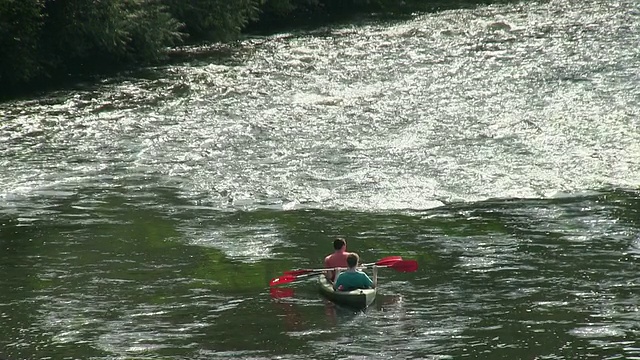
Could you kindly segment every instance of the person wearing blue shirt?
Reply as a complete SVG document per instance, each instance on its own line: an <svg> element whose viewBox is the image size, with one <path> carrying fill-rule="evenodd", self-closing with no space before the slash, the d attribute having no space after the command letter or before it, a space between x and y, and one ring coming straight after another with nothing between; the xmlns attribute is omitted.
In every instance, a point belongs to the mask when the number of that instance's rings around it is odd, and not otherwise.
<svg viewBox="0 0 640 360"><path fill-rule="evenodd" d="M349 291L357 289L363 289L374 288L375 284L367 274L356 269L359 262L359 257L357 253L351 253L346 257L348 268L346 271L339 273L334 284L334 289L338 291Z"/></svg>

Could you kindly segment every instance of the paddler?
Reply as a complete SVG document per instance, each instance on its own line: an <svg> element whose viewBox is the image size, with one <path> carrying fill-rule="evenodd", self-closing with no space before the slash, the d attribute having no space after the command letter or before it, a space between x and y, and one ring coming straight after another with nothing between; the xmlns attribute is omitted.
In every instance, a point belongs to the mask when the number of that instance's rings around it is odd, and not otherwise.
<svg viewBox="0 0 640 360"><path fill-rule="evenodd" d="M325 257L324 262L324 268L348 268L347 260L347 256L350 254L346 250L346 240L340 237L335 239L333 243L334 251L333 253ZM333 282L336 275L336 271L330 270L329 271L325 271L325 275L328 281Z"/></svg>
<svg viewBox="0 0 640 360"><path fill-rule="evenodd" d="M340 272L334 284L334 289L340 291L349 291L359 289L375 288L376 285L367 274L357 269L359 262L359 257L357 253L348 253L347 260L348 268L345 272ZM374 279L377 280L377 267L374 266Z"/></svg>

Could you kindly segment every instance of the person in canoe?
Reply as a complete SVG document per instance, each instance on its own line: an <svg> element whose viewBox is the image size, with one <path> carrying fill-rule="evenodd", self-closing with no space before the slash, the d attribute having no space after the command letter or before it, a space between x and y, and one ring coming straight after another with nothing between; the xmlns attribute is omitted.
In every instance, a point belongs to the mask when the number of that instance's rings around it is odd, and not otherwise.
<svg viewBox="0 0 640 360"><path fill-rule="evenodd" d="M347 261L348 267L346 271L339 273L334 284L334 289L338 291L349 291L359 289L375 288L376 284L367 274L357 269L357 265L359 264L359 257L357 253L350 253L347 257ZM377 279L376 272L377 268L374 266L374 279Z"/></svg>
<svg viewBox="0 0 640 360"><path fill-rule="evenodd" d="M333 243L334 251L333 253L325 257L324 262L324 268L347 268L347 257L349 254L346 250L346 240L343 238L336 238ZM325 271L325 275L328 281L333 283L336 275L334 270Z"/></svg>

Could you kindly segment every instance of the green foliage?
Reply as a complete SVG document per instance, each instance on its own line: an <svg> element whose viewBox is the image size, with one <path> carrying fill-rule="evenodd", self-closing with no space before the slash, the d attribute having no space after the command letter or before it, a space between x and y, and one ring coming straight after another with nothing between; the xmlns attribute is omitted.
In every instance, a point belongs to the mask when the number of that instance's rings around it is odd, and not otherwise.
<svg viewBox="0 0 640 360"><path fill-rule="evenodd" d="M38 45L38 36L43 25L44 17L41 10L43 6L43 0L0 0L0 83L9 85L28 80L40 70L37 53Z"/></svg>
<svg viewBox="0 0 640 360"><path fill-rule="evenodd" d="M263 10L266 13L271 13L283 16L288 14L295 10L296 10L297 6L293 4L290 0L267 0L264 5ZM317 0L312 3L317 6L318 2Z"/></svg>
<svg viewBox="0 0 640 360"><path fill-rule="evenodd" d="M165 58L165 51L166 47L175 45L183 41L184 34L180 31L183 26L167 11L166 7L159 3L146 1L140 1L136 2L128 2L131 4L127 12L126 20L122 25L123 32L127 35L127 52L128 58L140 62L154 62Z"/></svg>
<svg viewBox="0 0 640 360"><path fill-rule="evenodd" d="M193 0L189 1L181 0L162 0L168 7L172 15L179 21L185 24L186 32L195 40L207 40L222 41L231 39L238 36L250 20L257 20L263 0Z"/></svg>
<svg viewBox="0 0 640 360"><path fill-rule="evenodd" d="M104 53L118 52L123 46L124 40L123 36L116 27L119 19L120 2L93 2L89 0L68 0L66 1L46 1L45 11L47 18L41 38L41 47L42 61L50 68L62 67L68 63L80 62L85 58L89 57L97 50Z"/></svg>
<svg viewBox="0 0 640 360"><path fill-rule="evenodd" d="M86 63L102 66L124 62L145 62L157 60L165 47L173 45L180 40L179 23L170 16L158 2L146 0L129 1L125 0L96 1L92 0L68 0L66 1L48 1L45 9L48 15L42 42L46 47L44 52L52 68L84 67Z"/></svg>

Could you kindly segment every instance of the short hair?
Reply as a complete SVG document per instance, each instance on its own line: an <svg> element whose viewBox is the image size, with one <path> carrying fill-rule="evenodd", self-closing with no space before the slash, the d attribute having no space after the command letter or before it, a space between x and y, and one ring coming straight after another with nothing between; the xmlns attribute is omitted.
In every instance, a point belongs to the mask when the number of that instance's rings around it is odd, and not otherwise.
<svg viewBox="0 0 640 360"><path fill-rule="evenodd" d="M354 267L358 265L359 261L359 255L356 253L350 253L346 258L348 266L350 267Z"/></svg>
<svg viewBox="0 0 640 360"><path fill-rule="evenodd" d="M346 240L343 238L336 238L333 243L333 246L335 250L339 250L344 246L346 245Z"/></svg>

